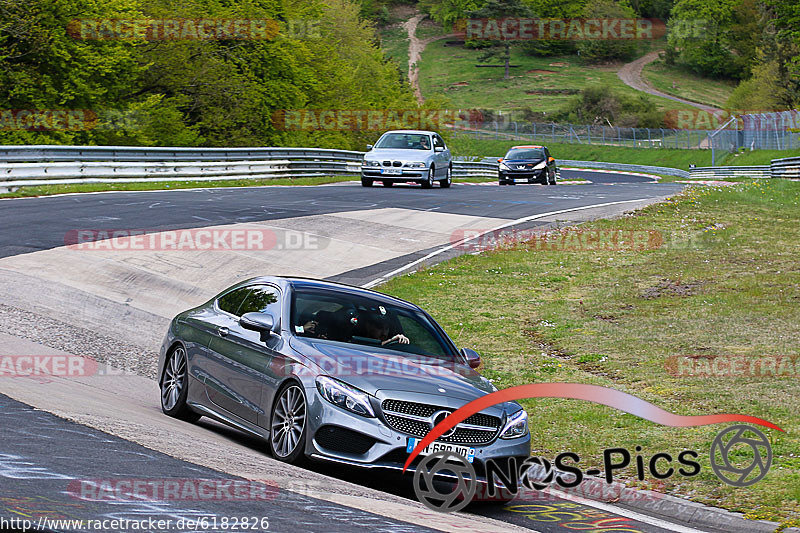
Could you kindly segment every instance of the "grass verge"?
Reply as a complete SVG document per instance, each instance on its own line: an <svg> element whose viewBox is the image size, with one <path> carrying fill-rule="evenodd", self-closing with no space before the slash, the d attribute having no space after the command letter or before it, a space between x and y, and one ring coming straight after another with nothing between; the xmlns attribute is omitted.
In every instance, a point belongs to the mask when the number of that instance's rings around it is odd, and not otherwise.
<svg viewBox="0 0 800 533"><path fill-rule="evenodd" d="M602 220L584 225L583 229L655 230L663 233L665 245L649 251L555 251L525 245L468 255L389 281L380 290L416 302L435 316L459 346L477 348L484 356L483 374L501 388L536 382L576 382L602 385L631 393L671 412L687 415L738 413L760 416L784 428L785 433L766 429L775 457L768 477L747 488L734 488L719 481L710 470L708 450L715 435L725 426L678 428L661 426L603 406L573 400L543 399L522 401L532 418L532 454L551 458L567 450L579 454L582 468L601 467L604 448L623 447L632 452L638 444L646 461L659 451L675 456L685 449L697 450L702 468L698 477L674 476L656 484L650 477L638 482L634 465L623 470L614 478L666 491L677 496L786 523L800 518L800 420L797 409L800 367L790 377L677 377L666 370L670 356L696 356L707 361L737 355L753 360L766 356L798 356L800 352L800 270L796 259L800 251L800 183L784 180L759 180L718 188L691 188L671 200L613 220Z"/></svg>
<svg viewBox="0 0 800 533"><path fill-rule="evenodd" d="M55 185L53 184L21 187L15 191L7 193L0 193L0 198L15 198L53 195L58 194L115 191L135 191L168 190L198 188L241 187L291 185L318 185L343 181L351 181L357 178L351 176L327 176L323 177L260 179L237 179L213 181L189 181L117 183L112 182L106 183L74 184Z"/></svg>
<svg viewBox="0 0 800 533"><path fill-rule="evenodd" d="M692 101L723 108L736 86L736 82L725 80L718 80L702 77L688 72L680 68L667 65L660 59L645 66L642 73L643 77L654 87L662 92Z"/></svg>
<svg viewBox="0 0 800 533"><path fill-rule="evenodd" d="M538 112L553 112L562 109L580 90L590 86L604 85L621 94L638 97L641 93L623 83L616 75L620 65L600 66L586 66L575 56L549 57L536 57L525 54L516 46L512 47L511 63L520 66L511 70L511 79L503 80L503 68L477 68L481 51L458 46L446 46L443 40L428 44L421 56L419 78L422 95L444 94L456 108L500 109L510 111L529 108ZM659 97L650 96L661 112L675 109L692 110L690 106Z"/></svg>

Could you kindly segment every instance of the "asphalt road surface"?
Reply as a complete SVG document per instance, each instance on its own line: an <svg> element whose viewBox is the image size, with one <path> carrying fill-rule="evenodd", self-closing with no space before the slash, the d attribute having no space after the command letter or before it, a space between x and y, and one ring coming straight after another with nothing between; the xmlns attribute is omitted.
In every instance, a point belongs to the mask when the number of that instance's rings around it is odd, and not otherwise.
<svg viewBox="0 0 800 533"><path fill-rule="evenodd" d="M277 463L263 453L263 444L228 428L204 421L194 426L169 420L160 413L152 379L153 357L165 325L174 310L196 304L240 278L295 267L316 276L364 285L434 253L431 263L462 252L451 248L454 232L512 225L516 228L579 222L590 218L612 216L679 192L681 184L660 184L639 176L563 171L562 178L584 177L593 183L551 187L535 185L455 184L448 191L407 186L363 188L353 183L314 187L272 187L94 194L0 201L0 287L6 295L0 305L0 336L14 354L39 348L84 355L137 373L134 387L106 377L101 382L0 383L0 441L0 517L41 516L84 519L102 517L267 516L271 531L380 530L402 531L453 530L471 526L472 530L531 529L541 531L675 531L654 520L639 521L626 511L551 497L525 497L506 506L478 506L446 526L421 515L407 479L316 465L303 472ZM65 248L65 235L77 229L140 229L163 231L187 228L229 227L254 223L280 231L298 231L327 239L325 247L292 252L283 249L256 254L174 255L166 263L160 253L122 251L93 255ZM73 494L82 481L102 479L241 479L238 474L266 469L285 479L294 476L356 484L355 493L322 500L281 487L270 500L241 502L180 500L133 502L91 501ZM364 503L382 492L397 497L379 505ZM186 265L196 263L206 268L196 271ZM46 411L80 422L63 420Z"/></svg>

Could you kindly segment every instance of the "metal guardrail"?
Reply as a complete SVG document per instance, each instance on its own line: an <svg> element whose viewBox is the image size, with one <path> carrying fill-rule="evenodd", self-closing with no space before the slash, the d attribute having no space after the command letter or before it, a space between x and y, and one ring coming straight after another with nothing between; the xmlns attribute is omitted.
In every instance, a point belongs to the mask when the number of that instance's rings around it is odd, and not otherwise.
<svg viewBox="0 0 800 533"><path fill-rule="evenodd" d="M773 177L792 178L800 178L800 157L793 157L789 158L777 159L771 161L770 169Z"/></svg>
<svg viewBox="0 0 800 533"><path fill-rule="evenodd" d="M616 163L589 161L569 160L557 159L558 166L579 166L585 168L608 170L613 170L631 172L638 172L662 175L666 175L684 178L690 178L689 172L685 170L669 167Z"/></svg>
<svg viewBox="0 0 800 533"><path fill-rule="evenodd" d="M7 187L35 185L45 182L54 184L108 182L191 180L206 181L241 177L254 179L335 175L358 175L364 153L355 151L303 148L208 148L85 146L0 146L0 185ZM616 171L639 172L689 178L709 178L739 176L762 177L800 177L800 157L773 160L770 166L694 168L691 172L669 167L560 159L557 165ZM463 157L453 161L453 178L481 177L494 179L497 175L497 158L486 158L466 162Z"/></svg>
<svg viewBox="0 0 800 533"><path fill-rule="evenodd" d="M763 178L800 178L800 157L785 158L772 160L770 165L746 166L699 167L691 170L691 179L738 177Z"/></svg>
<svg viewBox="0 0 800 533"><path fill-rule="evenodd" d="M56 162L95 161L136 162L151 161L155 162L172 161L258 161L279 159L302 160L352 161L361 161L364 152L327 149L271 147L229 148L144 147L107 146L26 145L11 146L0 146L0 162Z"/></svg>
<svg viewBox="0 0 800 533"><path fill-rule="evenodd" d="M714 178L737 177L766 178L771 177L770 165L761 165L759 166L737 166L715 167L698 167L690 170L691 178L696 179Z"/></svg>

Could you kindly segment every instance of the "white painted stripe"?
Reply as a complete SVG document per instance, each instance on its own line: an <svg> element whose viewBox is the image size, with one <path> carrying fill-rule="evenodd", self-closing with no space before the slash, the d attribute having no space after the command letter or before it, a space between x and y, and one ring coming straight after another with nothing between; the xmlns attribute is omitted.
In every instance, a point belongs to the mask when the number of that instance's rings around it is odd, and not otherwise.
<svg viewBox="0 0 800 533"><path fill-rule="evenodd" d="M445 246L434 251L421 258L411 262L363 285L362 288L371 288L412 267L440 254L462 245L490 233L523 223L538 219L544 218L549 216L601 207L652 200L652 198L643 198L621 201L609 202L537 214L513 220L481 233L461 240L455 243Z"/></svg>
<svg viewBox="0 0 800 533"><path fill-rule="evenodd" d="M551 488L544 491L554 496L585 505L647 524L678 533L706 533L705 531L677 524L623 508L614 505L585 498L564 492Z"/></svg>
<svg viewBox="0 0 800 533"><path fill-rule="evenodd" d="M561 170L569 170L587 172L600 173L617 174L639 176L647 177L652 178L656 180L660 180L661 176L653 174L642 173L629 171L608 170L604 169L578 168L580 167L560 167Z"/></svg>

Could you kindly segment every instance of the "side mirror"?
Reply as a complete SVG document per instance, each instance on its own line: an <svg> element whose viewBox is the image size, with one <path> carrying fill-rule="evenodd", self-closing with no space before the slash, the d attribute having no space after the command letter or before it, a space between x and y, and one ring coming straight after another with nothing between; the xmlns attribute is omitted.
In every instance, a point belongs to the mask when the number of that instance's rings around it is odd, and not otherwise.
<svg viewBox="0 0 800 533"><path fill-rule="evenodd" d="M435 152L442 152L446 149L442 146L435 146L434 149Z"/></svg>
<svg viewBox="0 0 800 533"><path fill-rule="evenodd" d="M465 360L469 367L474 369L479 367L481 363L481 358L479 354L473 350L468 348L461 348L460 352L462 356Z"/></svg>
<svg viewBox="0 0 800 533"><path fill-rule="evenodd" d="M367 151L371 151L373 149L373 145L369 144L366 145Z"/></svg>
<svg viewBox="0 0 800 533"><path fill-rule="evenodd" d="M266 341L269 337L275 324L274 318L271 314L256 312L251 312L243 315L239 320L240 326L245 329L255 331L261 333L261 340Z"/></svg>
<svg viewBox="0 0 800 533"><path fill-rule="evenodd" d="M503 158L498 158L497 161L498 163L502 163L503 162Z"/></svg>
<svg viewBox="0 0 800 533"><path fill-rule="evenodd" d="M548 158L548 161L551 162L555 161L555 158L551 156L551 157Z"/></svg>

